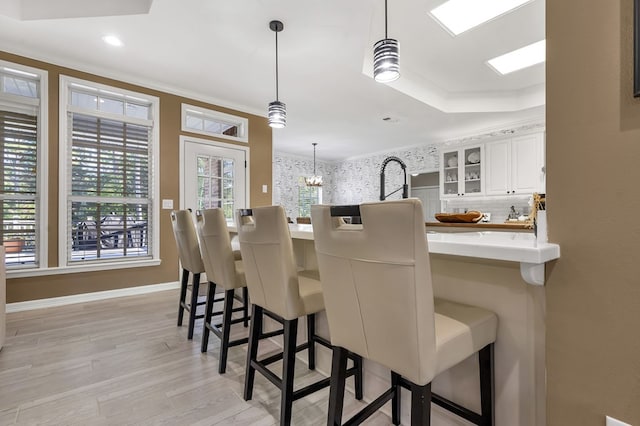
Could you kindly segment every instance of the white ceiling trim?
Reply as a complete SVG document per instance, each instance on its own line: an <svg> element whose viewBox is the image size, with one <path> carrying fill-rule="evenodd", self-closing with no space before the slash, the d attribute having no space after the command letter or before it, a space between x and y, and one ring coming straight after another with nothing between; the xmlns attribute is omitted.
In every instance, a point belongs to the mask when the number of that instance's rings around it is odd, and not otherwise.
<svg viewBox="0 0 640 426"><path fill-rule="evenodd" d="M401 77L397 80L386 85L404 94L446 113L502 112L513 112L545 105L545 84L543 83L514 91L502 91L467 93L454 93L448 92L421 77L410 70L401 68ZM373 65L371 52L366 52L363 64L362 73L373 79Z"/></svg>

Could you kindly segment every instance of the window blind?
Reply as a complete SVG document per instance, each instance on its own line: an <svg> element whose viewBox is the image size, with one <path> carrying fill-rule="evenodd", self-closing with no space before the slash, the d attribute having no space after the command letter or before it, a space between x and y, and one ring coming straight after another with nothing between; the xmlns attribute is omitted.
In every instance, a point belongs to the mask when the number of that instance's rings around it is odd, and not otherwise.
<svg viewBox="0 0 640 426"><path fill-rule="evenodd" d="M152 128L148 126L79 113L69 113L71 147L69 151L71 168L70 175L69 213L71 234L69 238L69 259L76 262L81 261L145 256L149 255L149 215L151 210L149 193L150 173L150 151Z"/></svg>
<svg viewBox="0 0 640 426"><path fill-rule="evenodd" d="M37 235L36 231L37 223L37 163L38 151L37 147L38 131L38 125L37 116L6 110L0 110L0 145L2 186L0 188L0 217L2 221L2 241L5 246L7 265L37 265Z"/></svg>

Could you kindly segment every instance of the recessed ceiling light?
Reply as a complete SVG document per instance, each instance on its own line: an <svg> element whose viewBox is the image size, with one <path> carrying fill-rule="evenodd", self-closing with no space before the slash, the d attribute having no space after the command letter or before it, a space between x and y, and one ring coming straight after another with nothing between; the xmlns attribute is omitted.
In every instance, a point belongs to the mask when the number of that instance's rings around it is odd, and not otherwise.
<svg viewBox="0 0 640 426"><path fill-rule="evenodd" d="M122 41L116 36L112 35L107 35L101 38L106 43L112 46L116 46L119 47L123 45Z"/></svg>
<svg viewBox="0 0 640 426"><path fill-rule="evenodd" d="M540 41L510 52L492 59L487 62L494 70L503 75L541 63L545 61L546 55L546 43L545 39Z"/></svg>
<svg viewBox="0 0 640 426"><path fill-rule="evenodd" d="M533 0L450 0L431 10L430 15L455 36L493 19L529 2Z"/></svg>

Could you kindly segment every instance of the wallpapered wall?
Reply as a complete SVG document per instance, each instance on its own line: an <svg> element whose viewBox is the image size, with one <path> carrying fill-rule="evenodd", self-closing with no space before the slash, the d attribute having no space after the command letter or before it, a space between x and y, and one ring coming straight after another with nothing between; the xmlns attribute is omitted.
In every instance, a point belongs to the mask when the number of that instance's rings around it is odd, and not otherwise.
<svg viewBox="0 0 640 426"><path fill-rule="evenodd" d="M316 161L317 173L322 175L324 179L322 191L323 203L330 204L350 204L368 201L375 201L379 199L380 181L379 175L382 162L389 156L396 156L405 162L408 173L429 170L437 170L439 166L438 147L434 144L394 151L333 163ZM285 153L275 152L273 163L273 204L284 206L288 216L294 218L298 216L298 181L301 176L310 176L313 172L313 160L309 158L302 158ZM393 161L385 168L387 194L400 187L403 182L403 175L400 166ZM388 198L392 199L401 198L401 191Z"/></svg>
<svg viewBox="0 0 640 426"><path fill-rule="evenodd" d="M407 148L403 150L392 151L363 158L358 158L337 163L334 172L336 176L340 176L332 189L332 202L338 204L345 204L379 200L380 192L380 169L383 162L388 156L395 156L404 161L407 166L408 179L411 172L438 170L439 160L438 147L434 145L426 145L424 146ZM385 190L387 194L401 187L403 180L403 174L400 166L395 162L390 162L385 169ZM402 190L387 198L390 199L401 199Z"/></svg>
<svg viewBox="0 0 640 426"><path fill-rule="evenodd" d="M324 182L322 189L322 202L326 204L355 204L363 202L380 200L380 169L383 162L388 156L395 156L406 162L408 175L415 172L439 171L439 150L442 144L426 144L421 146L411 147L333 163L316 161L317 172L323 176ZM313 172L313 159L300 157L285 153L274 152L273 169L273 203L283 205L291 218L298 217L298 181L300 176L310 176ZM492 222L504 222L512 205L521 213L526 214L529 210L529 195L515 196L501 199L495 197L482 199L464 200L452 199L444 203L442 211L451 213L454 208L465 209L473 209L492 213ZM447 146L478 142L498 136L526 131L537 130L544 131L544 123L543 122L505 129L447 142ZM400 167L396 162L390 162L385 169L385 190L387 194L401 187L404 178ZM387 199L400 199L403 192L399 191Z"/></svg>
<svg viewBox="0 0 640 426"><path fill-rule="evenodd" d="M311 176L313 173L313 159L294 156L283 153L274 153L273 166L273 204L285 206L286 214L294 220L299 216L298 211L298 182L300 177ZM323 185L322 189L323 199L323 203L332 203L331 199L334 164L316 161L316 172L323 177Z"/></svg>

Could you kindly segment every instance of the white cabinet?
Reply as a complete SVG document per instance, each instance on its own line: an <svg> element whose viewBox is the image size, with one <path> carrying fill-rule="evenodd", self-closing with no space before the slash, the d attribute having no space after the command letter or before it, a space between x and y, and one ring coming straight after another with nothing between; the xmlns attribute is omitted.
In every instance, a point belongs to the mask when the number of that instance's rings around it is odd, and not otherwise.
<svg viewBox="0 0 640 426"><path fill-rule="evenodd" d="M534 192L545 193L544 154L544 138L542 133L536 133L488 143L485 146L485 167L486 171L485 188L486 195L530 194Z"/></svg>
<svg viewBox="0 0 640 426"><path fill-rule="evenodd" d="M453 150L443 150L441 153L440 181L441 197L446 198L483 195L484 191L484 154L482 145L474 145Z"/></svg>

